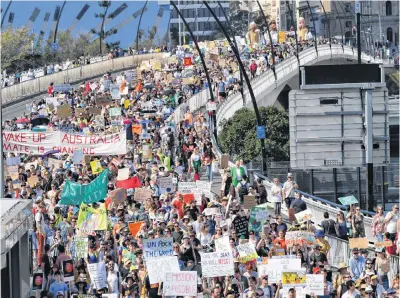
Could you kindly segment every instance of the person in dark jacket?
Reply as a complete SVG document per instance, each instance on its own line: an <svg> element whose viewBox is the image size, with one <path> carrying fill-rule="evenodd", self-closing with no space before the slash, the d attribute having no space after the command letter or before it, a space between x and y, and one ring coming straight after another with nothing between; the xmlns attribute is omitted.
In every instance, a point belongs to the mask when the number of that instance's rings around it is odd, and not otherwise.
<svg viewBox="0 0 400 298"><path fill-rule="evenodd" d="M294 209L294 213L296 214L303 211L307 209L307 207L306 203L302 200L301 195L300 193L295 193L295 198L291 203L290 208L292 208Z"/></svg>

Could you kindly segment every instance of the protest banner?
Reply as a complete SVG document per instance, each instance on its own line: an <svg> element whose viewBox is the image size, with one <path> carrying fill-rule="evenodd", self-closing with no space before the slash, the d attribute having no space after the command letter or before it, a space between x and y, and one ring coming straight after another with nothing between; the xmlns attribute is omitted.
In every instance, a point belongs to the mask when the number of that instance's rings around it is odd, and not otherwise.
<svg viewBox="0 0 400 298"><path fill-rule="evenodd" d="M125 201L127 197L126 190L122 188L117 188L109 193L109 196L116 205L120 205L121 204Z"/></svg>
<svg viewBox="0 0 400 298"><path fill-rule="evenodd" d="M184 203L188 205L191 204L194 200L194 194L192 193L188 194L184 194L182 195L183 199L183 201L186 202Z"/></svg>
<svg viewBox="0 0 400 298"><path fill-rule="evenodd" d="M385 241L379 242L375 242L375 247L388 247L393 245L393 242L389 240Z"/></svg>
<svg viewBox="0 0 400 298"><path fill-rule="evenodd" d="M171 192L174 188L173 184L172 177L160 177L158 178L157 179L157 185L159 186L161 194L165 193L166 192Z"/></svg>
<svg viewBox="0 0 400 298"><path fill-rule="evenodd" d="M89 231L94 231L107 230L108 223L107 222L107 213L104 202L100 207L96 209L85 204L81 203L79 210L79 213L77 221L77 227L82 230Z"/></svg>
<svg viewBox="0 0 400 298"><path fill-rule="evenodd" d="M105 264L104 261L100 262L91 264L87 264L87 266L90 278L94 289L101 289L107 287L106 270Z"/></svg>
<svg viewBox="0 0 400 298"><path fill-rule="evenodd" d="M249 223L248 227L249 231L254 230L252 231L258 232L262 232L263 226L266 220L268 220L269 215L266 207L262 207L256 206L257 207L252 207L250 213Z"/></svg>
<svg viewBox="0 0 400 298"><path fill-rule="evenodd" d="M192 189L197 187L195 182L179 182L178 185L178 192L179 192L183 194L191 193L193 191L191 191Z"/></svg>
<svg viewBox="0 0 400 298"><path fill-rule="evenodd" d="M91 161L90 164L92 172L95 175L101 173L103 170L103 168L100 161L98 160L93 160L95 161Z"/></svg>
<svg viewBox="0 0 400 298"><path fill-rule="evenodd" d="M153 192L151 189L143 188L136 188L135 191L134 197L135 201L143 202L147 200L147 199L151 199Z"/></svg>
<svg viewBox="0 0 400 298"><path fill-rule="evenodd" d="M273 246L271 249L272 258L273 257L281 257L285 256L285 249L278 246Z"/></svg>
<svg viewBox="0 0 400 298"><path fill-rule="evenodd" d="M215 244L215 247L217 252L230 251L231 249L230 243L229 236L225 236L218 238L214 240Z"/></svg>
<svg viewBox="0 0 400 298"><path fill-rule="evenodd" d="M368 238L364 237L366 238L349 238L349 245L350 249L357 248L361 249L366 248L368 248L369 245Z"/></svg>
<svg viewBox="0 0 400 298"><path fill-rule="evenodd" d="M27 180L28 183L33 189L39 181L38 176L34 175L35 176L30 176Z"/></svg>
<svg viewBox="0 0 400 298"><path fill-rule="evenodd" d="M304 245L302 244L312 245L315 241L315 237L313 232L305 231L288 231L285 235L285 242L288 247L298 244Z"/></svg>
<svg viewBox="0 0 400 298"><path fill-rule="evenodd" d="M61 199L60 204L67 205L79 205L83 203L89 204L97 202L106 198L108 190L107 186L108 182L108 175L109 171L110 170L106 169L93 181L86 185L82 185L78 183L73 182L67 179L61 194Z"/></svg>
<svg viewBox="0 0 400 298"><path fill-rule="evenodd" d="M75 165L79 165L83 164L83 155L84 157L83 150L81 149L77 150L74 150L73 155L73 162Z"/></svg>
<svg viewBox="0 0 400 298"><path fill-rule="evenodd" d="M70 106L66 105L62 105L57 107L57 112L58 118L63 119L65 119L71 116L72 111Z"/></svg>
<svg viewBox="0 0 400 298"><path fill-rule="evenodd" d="M243 198L243 205L244 209L248 209L249 210L257 205L256 196L249 195L245 195Z"/></svg>
<svg viewBox="0 0 400 298"><path fill-rule="evenodd" d="M117 181L124 180L128 179L129 178L130 170L129 168L120 168L122 169L118 169Z"/></svg>
<svg viewBox="0 0 400 298"><path fill-rule="evenodd" d="M247 239L248 239L248 219L246 216L242 216L238 215L233 219L232 223L237 236L239 239L242 235L243 236Z"/></svg>
<svg viewBox="0 0 400 298"><path fill-rule="evenodd" d="M78 259L83 258L87 258L88 250L88 238L86 237L75 237L75 258Z"/></svg>
<svg viewBox="0 0 400 298"><path fill-rule="evenodd" d="M215 111L217 109L217 105L216 102L210 102L212 101L208 102L207 102L206 106L206 110L209 111Z"/></svg>
<svg viewBox="0 0 400 298"><path fill-rule="evenodd" d="M249 243L242 243L244 244L239 244L237 247L238 252L240 257L240 261L243 263L245 263L254 260L258 258L258 255L253 244Z"/></svg>
<svg viewBox="0 0 400 298"><path fill-rule="evenodd" d="M53 86L53 91L56 92L69 92L72 88L73 87L69 84L58 84Z"/></svg>
<svg viewBox="0 0 400 298"><path fill-rule="evenodd" d="M282 285L284 287L306 286L307 285L306 278L306 271L304 267L303 269L286 271L282 271L281 275L281 279Z"/></svg>
<svg viewBox="0 0 400 298"><path fill-rule="evenodd" d="M130 222L128 223L128 227L130 232L133 237L137 237L136 236L139 231L141 227L141 226L145 224L145 222L141 221L139 222Z"/></svg>
<svg viewBox="0 0 400 298"><path fill-rule="evenodd" d="M268 259L268 264L262 266L268 266L266 267L262 267L263 269L267 268L268 274L268 279L269 283L276 283L281 280L281 275L282 271L299 270L301 269L301 260L296 258L297 259L291 259L287 258L285 259L281 258L283 259L278 258L280 259Z"/></svg>
<svg viewBox="0 0 400 298"><path fill-rule="evenodd" d="M234 274L234 262L231 250L226 252L219 252L201 253L202 277L210 277L229 276Z"/></svg>
<svg viewBox="0 0 400 298"><path fill-rule="evenodd" d="M324 275L320 274L306 274L306 279L307 289L306 287L307 292L310 296L311 293L313 293L313 295L324 295Z"/></svg>
<svg viewBox="0 0 400 298"><path fill-rule="evenodd" d="M126 154L126 132L122 132L114 134L100 135L92 135L88 136L72 134L60 131L52 132L6 131L2 131L4 152L18 153L17 152L28 154L41 155L49 151L58 150L60 154L73 154L73 151L81 149L85 155L115 155Z"/></svg>
<svg viewBox="0 0 400 298"><path fill-rule="evenodd" d="M41 272L36 272L38 273L33 273L32 283L31 290L35 291L39 290L41 291L43 287L43 273Z"/></svg>
<svg viewBox="0 0 400 298"><path fill-rule="evenodd" d="M146 260L148 259L160 257L171 256L173 255L173 242L174 242L172 237L167 237L169 238L146 239L143 240L143 256Z"/></svg>
<svg viewBox="0 0 400 298"><path fill-rule="evenodd" d="M181 272L167 272L165 276L165 280L163 284L163 293L167 296L174 296L197 297L197 272L185 271Z"/></svg>
<svg viewBox="0 0 400 298"><path fill-rule="evenodd" d="M220 210L217 208L206 208L203 210L203 214L206 216L210 216L220 214Z"/></svg>
<svg viewBox="0 0 400 298"><path fill-rule="evenodd" d="M170 256L166 257L162 257L146 260L146 265L148 273L150 283L152 284L162 282L166 281L165 280L165 274L168 272L180 272L180 269L178 259L176 256Z"/></svg>
<svg viewBox="0 0 400 298"><path fill-rule="evenodd" d="M73 260L69 259L71 260L65 260L62 262L63 268L64 277L64 281L68 281L66 282L73 281L74 279L74 269Z"/></svg>
<svg viewBox="0 0 400 298"><path fill-rule="evenodd" d="M302 223L312 219L313 215L311 210L310 209L306 209L306 210L299 212L295 214L294 215L298 223Z"/></svg>

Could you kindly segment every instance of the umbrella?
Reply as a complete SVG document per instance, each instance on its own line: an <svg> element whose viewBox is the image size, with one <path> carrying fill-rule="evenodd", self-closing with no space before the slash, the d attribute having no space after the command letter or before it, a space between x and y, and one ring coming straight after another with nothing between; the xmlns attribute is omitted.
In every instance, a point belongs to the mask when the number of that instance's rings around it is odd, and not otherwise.
<svg viewBox="0 0 400 298"><path fill-rule="evenodd" d="M18 124L29 123L32 121L27 118L20 118L16 120L15 123Z"/></svg>
<svg viewBox="0 0 400 298"><path fill-rule="evenodd" d="M31 122L33 126L44 125L48 125L50 121L49 119L43 116L40 116L35 118L30 121Z"/></svg>

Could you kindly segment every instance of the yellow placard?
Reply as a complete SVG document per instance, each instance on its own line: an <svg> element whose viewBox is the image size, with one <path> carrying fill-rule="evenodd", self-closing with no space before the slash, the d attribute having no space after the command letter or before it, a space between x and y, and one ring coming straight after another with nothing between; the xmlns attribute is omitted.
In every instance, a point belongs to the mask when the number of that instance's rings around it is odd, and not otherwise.
<svg viewBox="0 0 400 298"><path fill-rule="evenodd" d="M161 63L161 62L157 60L153 60L151 61L151 65L154 71L155 70L161 71L162 68Z"/></svg>
<svg viewBox="0 0 400 298"><path fill-rule="evenodd" d="M286 38L286 36L285 32L280 31L278 34L278 42L280 43L285 42Z"/></svg>
<svg viewBox="0 0 400 298"><path fill-rule="evenodd" d="M92 171L93 174L98 174L102 172L103 170L103 169L99 160L94 160L96 161L91 161L90 164Z"/></svg>

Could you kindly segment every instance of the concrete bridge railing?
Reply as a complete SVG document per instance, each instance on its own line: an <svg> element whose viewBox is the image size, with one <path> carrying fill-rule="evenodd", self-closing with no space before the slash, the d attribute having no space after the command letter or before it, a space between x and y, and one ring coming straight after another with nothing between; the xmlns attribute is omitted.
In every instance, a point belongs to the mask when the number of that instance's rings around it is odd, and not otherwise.
<svg viewBox="0 0 400 298"><path fill-rule="evenodd" d="M84 65L55 73L50 75L44 76L17 84L1 89L1 100L3 105L8 104L12 104L13 101L18 101L19 98L33 95L46 91L51 82L55 84L75 83L101 75L109 71L117 71L127 69L133 66L140 65L142 61L153 59L162 59L167 53L153 53L151 54L147 54L121 57L92 64Z"/></svg>

